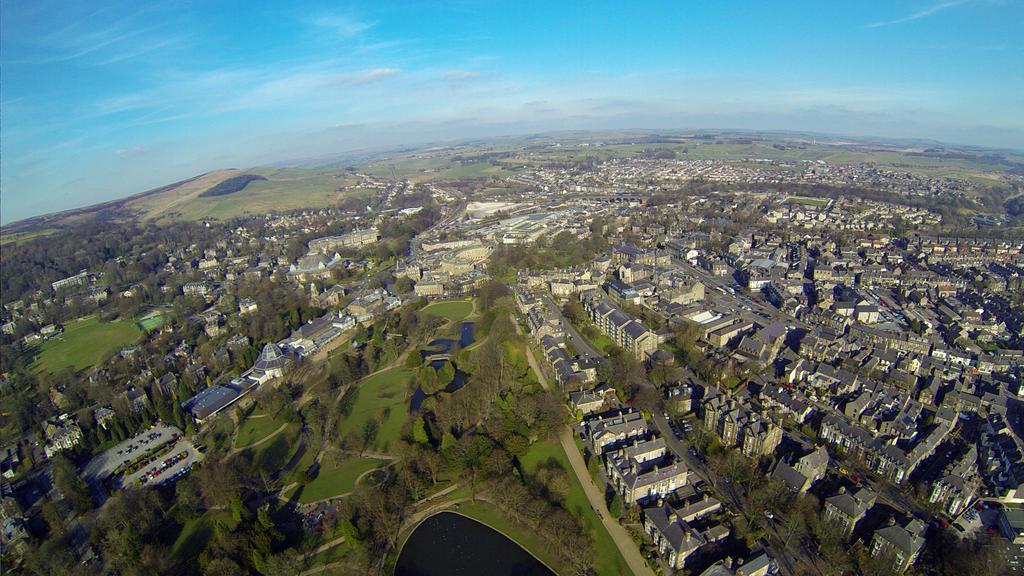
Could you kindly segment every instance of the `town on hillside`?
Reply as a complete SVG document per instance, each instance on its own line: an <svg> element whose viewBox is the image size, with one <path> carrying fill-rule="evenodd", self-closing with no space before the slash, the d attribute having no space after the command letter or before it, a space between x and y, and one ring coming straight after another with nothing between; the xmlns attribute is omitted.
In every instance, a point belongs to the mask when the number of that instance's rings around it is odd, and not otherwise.
<svg viewBox="0 0 1024 576"><path fill-rule="evenodd" d="M415 169L400 173L404 156L353 165L331 206L157 223L129 219L90 221L3 245L0 390L0 538L4 574L412 574L437 559L446 531L466 531L481 549L464 553L482 564L521 561L531 574L674 574L694 576L1024 574L1024 244L1015 215L986 209L1000 193L971 179L857 162L773 158L690 159L688 150L717 144L703 139L641 142L597 140L517 147L498 154L466 146L416 151ZM461 163L463 176L423 167L431 163Z"/></svg>

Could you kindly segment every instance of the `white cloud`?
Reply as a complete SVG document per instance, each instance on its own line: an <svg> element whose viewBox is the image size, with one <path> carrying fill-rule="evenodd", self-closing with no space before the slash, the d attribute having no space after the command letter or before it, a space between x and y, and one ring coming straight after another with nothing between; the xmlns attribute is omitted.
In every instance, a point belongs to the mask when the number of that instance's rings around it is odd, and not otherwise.
<svg viewBox="0 0 1024 576"><path fill-rule="evenodd" d="M875 28L889 26L909 22L930 16L942 11L962 5L967 3L970 0L950 0L933 5L912 14L896 19L876 22L865 25L866 28Z"/></svg>
<svg viewBox="0 0 1024 576"><path fill-rule="evenodd" d="M479 72L467 70L448 70L443 75L444 80L451 82L457 82L475 79L481 76Z"/></svg>
<svg viewBox="0 0 1024 576"><path fill-rule="evenodd" d="M345 39L358 37L373 27L373 23L362 21L343 15L321 15L311 19L310 23L318 28L325 29Z"/></svg>
<svg viewBox="0 0 1024 576"><path fill-rule="evenodd" d="M148 152L147 148L143 146L135 146L133 147L125 148L121 148L116 151L116 155L121 158L127 158L142 155Z"/></svg>
<svg viewBox="0 0 1024 576"><path fill-rule="evenodd" d="M352 74L344 74L336 76L331 83L337 85L360 85L375 82L399 74L401 70L397 68L375 68L361 72Z"/></svg>

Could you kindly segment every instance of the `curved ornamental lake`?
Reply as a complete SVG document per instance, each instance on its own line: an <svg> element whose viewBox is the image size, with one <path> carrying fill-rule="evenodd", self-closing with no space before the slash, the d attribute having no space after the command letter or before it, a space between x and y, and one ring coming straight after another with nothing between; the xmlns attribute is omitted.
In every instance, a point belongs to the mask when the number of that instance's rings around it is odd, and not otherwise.
<svg viewBox="0 0 1024 576"><path fill-rule="evenodd" d="M509 576L556 576L553 572L518 544L497 531L484 524L464 516L450 512L440 512L422 522L409 537L401 551L396 565L395 576L475 576L480 575Z"/></svg>

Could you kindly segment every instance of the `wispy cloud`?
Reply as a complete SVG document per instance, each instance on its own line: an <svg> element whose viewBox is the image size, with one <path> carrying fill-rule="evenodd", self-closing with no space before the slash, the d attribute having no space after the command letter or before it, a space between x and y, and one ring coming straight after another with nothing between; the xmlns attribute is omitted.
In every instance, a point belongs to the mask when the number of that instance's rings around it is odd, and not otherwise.
<svg viewBox="0 0 1024 576"><path fill-rule="evenodd" d="M344 74L334 77L330 83L336 85L346 85L353 86L366 84L378 81L401 73L399 68L376 68L353 74Z"/></svg>
<svg viewBox="0 0 1024 576"><path fill-rule="evenodd" d="M478 78L481 76L479 72L467 70L448 70L442 75L443 79L449 82L458 82L470 80Z"/></svg>
<svg viewBox="0 0 1024 576"><path fill-rule="evenodd" d="M121 148L116 151L116 155L121 158L127 158L142 155L148 152L147 148L143 146L134 146L136 147Z"/></svg>
<svg viewBox="0 0 1024 576"><path fill-rule="evenodd" d="M359 20L348 16L330 14L332 15L321 15L311 18L309 21L313 26L330 31L339 36L346 39L358 37L372 28L374 23Z"/></svg>
<svg viewBox="0 0 1024 576"><path fill-rule="evenodd" d="M879 21L867 24L864 28L877 28L895 25L913 21L928 17L948 9L963 5L971 0L949 0L932 5L926 8L903 17L890 20Z"/></svg>

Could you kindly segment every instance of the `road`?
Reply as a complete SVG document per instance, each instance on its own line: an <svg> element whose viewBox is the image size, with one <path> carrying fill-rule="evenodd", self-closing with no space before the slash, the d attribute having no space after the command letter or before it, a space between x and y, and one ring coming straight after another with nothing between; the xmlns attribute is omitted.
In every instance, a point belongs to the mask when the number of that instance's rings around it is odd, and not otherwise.
<svg viewBox="0 0 1024 576"><path fill-rule="evenodd" d="M598 489L590 476L581 454L576 445L570 428L566 427L559 435L559 440L572 468L580 483L592 507L598 511L599 518L614 542L620 553L635 576L653 576L654 574L630 536L608 511L603 494ZM535 358L531 347L527 344L526 349L528 362L545 390L550 391L548 383ZM515 323L517 330L522 333L519 324Z"/></svg>
<svg viewBox="0 0 1024 576"><path fill-rule="evenodd" d="M559 313L562 319L562 326L573 348L581 355L600 359L604 357L602 353L594 348L576 329L568 319L561 315L561 309L550 295L545 293L542 297L547 305L553 310Z"/></svg>

